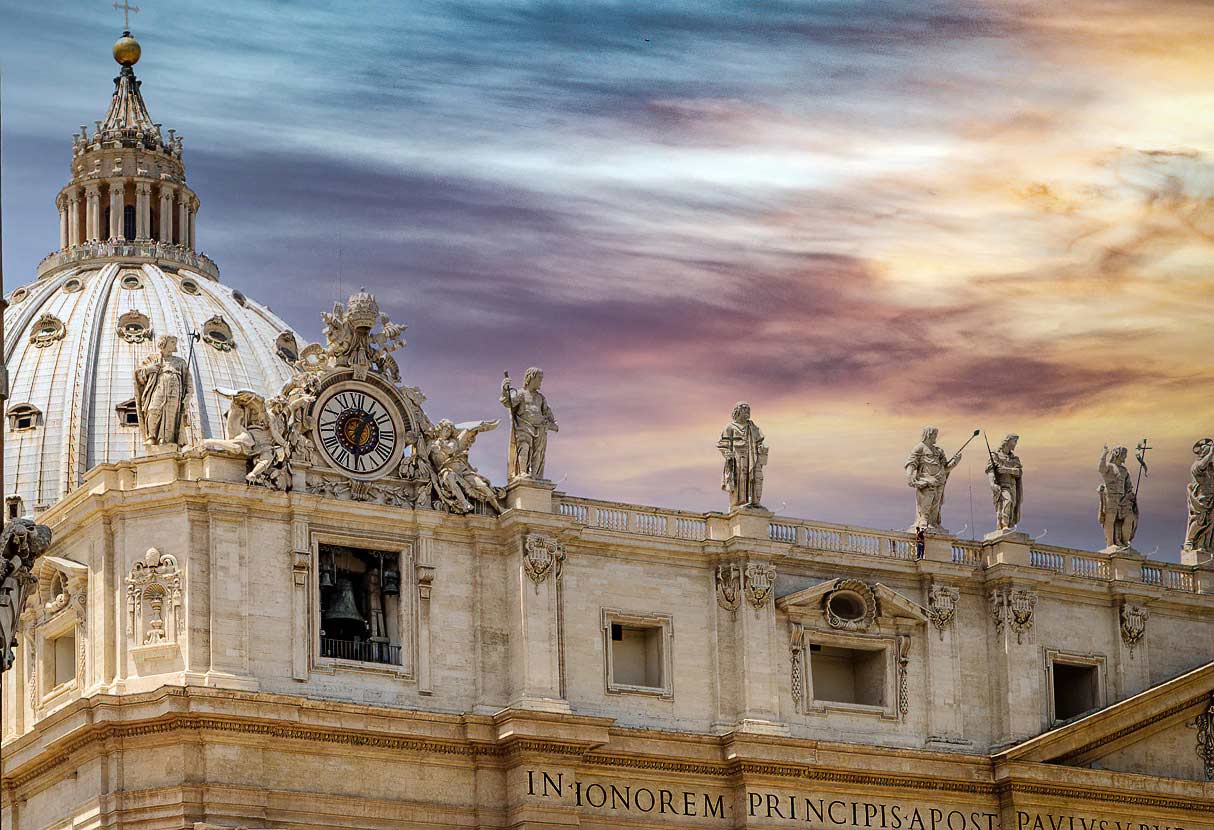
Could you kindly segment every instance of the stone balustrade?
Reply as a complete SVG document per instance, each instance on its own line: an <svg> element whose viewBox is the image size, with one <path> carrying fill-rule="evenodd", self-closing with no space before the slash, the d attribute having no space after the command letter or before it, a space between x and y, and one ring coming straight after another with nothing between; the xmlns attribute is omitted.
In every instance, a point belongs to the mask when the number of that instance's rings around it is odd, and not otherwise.
<svg viewBox="0 0 1214 830"><path fill-rule="evenodd" d="M908 561L916 560L916 538L909 532L885 531L775 516L768 524L768 540L814 551L852 554L868 557ZM709 538L709 517L716 514L700 514L587 499L557 494L557 512L581 524L617 532L705 541ZM1066 576L1101 581L1112 581L1114 572L1111 554L1034 544L1029 551L1029 566ZM1193 593L1200 589L1193 566L1156 562L1142 564L1142 583L1170 590ZM956 539L951 541L951 559L954 564L975 568L986 567L982 542Z"/></svg>
<svg viewBox="0 0 1214 830"><path fill-rule="evenodd" d="M35 275L39 278L63 266L73 264L85 264L91 261L109 260L116 257L128 259L132 262L152 262L187 266L208 277L218 280L220 271L214 261L204 254L196 253L178 245L156 242L105 242L88 243L49 253L37 266Z"/></svg>

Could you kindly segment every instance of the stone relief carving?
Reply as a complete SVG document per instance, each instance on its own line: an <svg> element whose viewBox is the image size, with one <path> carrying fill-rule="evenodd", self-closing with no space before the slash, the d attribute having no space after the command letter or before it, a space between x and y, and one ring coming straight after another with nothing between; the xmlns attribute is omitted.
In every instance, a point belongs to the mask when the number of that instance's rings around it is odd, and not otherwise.
<svg viewBox="0 0 1214 830"><path fill-rule="evenodd" d="M905 465L908 485L916 490L917 515L912 530L942 531L942 509L947 481L951 472L961 460L961 450L949 458L937 444L938 430L935 426L925 426L922 431L921 442L913 448Z"/></svg>
<svg viewBox="0 0 1214 830"><path fill-rule="evenodd" d="M754 609L759 610L766 606L775 585L776 569L774 565L766 563L751 562L746 565L744 576L744 593L749 603Z"/></svg>
<svg viewBox="0 0 1214 830"><path fill-rule="evenodd" d="M135 563L126 578L129 631L138 646L154 645L180 641L184 628L184 619L181 612L182 598L182 575L175 557L170 554L163 554L155 548L149 548L143 560Z"/></svg>
<svg viewBox="0 0 1214 830"><path fill-rule="evenodd" d="M1131 657L1133 657L1135 647L1141 642L1145 634L1149 613L1145 608L1127 603L1123 603L1120 608L1120 633L1123 641L1130 651Z"/></svg>
<svg viewBox="0 0 1214 830"><path fill-rule="evenodd" d="M31 328L29 339L30 343L37 348L46 348L63 339L66 335L66 329L62 321L48 312L41 315Z"/></svg>
<svg viewBox="0 0 1214 830"><path fill-rule="evenodd" d="M559 581L567 555L563 544L554 538L536 534L530 534L524 539L523 554L523 570L534 584L537 594L540 585L551 575L554 581Z"/></svg>
<svg viewBox="0 0 1214 830"><path fill-rule="evenodd" d="M803 666L805 639L805 631L802 625L793 623L790 634L790 661L791 665L790 688L794 707L794 711L800 711L804 695L804 681Z"/></svg>
<svg viewBox="0 0 1214 830"><path fill-rule="evenodd" d="M31 572L35 562L49 547L52 539L51 529L24 518L12 518L7 520L0 538L0 673L9 670L14 660L13 648L16 644L16 636L23 621L22 614L26 599L37 583Z"/></svg>
<svg viewBox="0 0 1214 830"><path fill-rule="evenodd" d="M864 631L870 628L875 621L878 613L877 601L873 589L862 581L854 579L839 579L834 588L823 596L822 609L825 622L832 628L845 631Z"/></svg>
<svg viewBox="0 0 1214 830"><path fill-rule="evenodd" d="M394 384L400 382L399 367L392 353L407 345L402 337L407 326L391 322L387 315L380 312L376 299L363 288L349 298L345 307L340 303L335 304L332 312L322 314L326 344L321 351L325 366L329 368L347 367L353 369L355 379L364 380L371 371L389 378ZM378 323L379 332L372 332Z"/></svg>
<svg viewBox="0 0 1214 830"><path fill-rule="evenodd" d="M201 335L202 340L219 351L232 351L235 347L235 341L231 327L221 315L215 315L203 324Z"/></svg>
<svg viewBox="0 0 1214 830"><path fill-rule="evenodd" d="M735 563L718 565L715 576L716 592L718 602L721 607L730 612L736 611L742 601L742 585L743 577L741 568Z"/></svg>
<svg viewBox="0 0 1214 830"><path fill-rule="evenodd" d="M544 395L540 391L544 372L535 366L526 370L522 389L513 388L508 371L505 375L501 387L500 402L510 412L511 426L508 460L508 480L519 478L543 479L546 454L547 433L560 431L557 423Z"/></svg>
<svg viewBox="0 0 1214 830"><path fill-rule="evenodd" d="M1105 445L1097 468L1104 482L1098 488L1099 502L1098 520L1104 531L1106 548L1129 549L1135 535L1139 517L1139 511L1133 480L1126 466L1128 451L1125 446L1117 446L1111 450Z"/></svg>
<svg viewBox="0 0 1214 830"><path fill-rule="evenodd" d="M117 322L117 332L120 338L128 343L137 344L149 341L153 335L149 318L141 312L136 310L130 310L121 315Z"/></svg>
<svg viewBox="0 0 1214 830"><path fill-rule="evenodd" d="M1196 744L1197 755L1203 763L1203 769L1206 780L1214 782L1214 694L1212 694L1208 702L1204 713L1196 717L1194 725L1197 729Z"/></svg>
<svg viewBox="0 0 1214 830"><path fill-rule="evenodd" d="M285 420L288 400L279 395L268 402L260 395L250 389L230 389L218 387L213 391L231 401L225 420L225 439L206 439L201 443L204 449L231 452L246 455L253 464L245 478L249 483L283 490L288 489L290 471L288 461L290 449Z"/></svg>
<svg viewBox="0 0 1214 830"><path fill-rule="evenodd" d="M1190 469L1191 481L1187 489L1188 501L1188 520L1186 531L1185 550L1214 553L1214 439L1205 438L1194 444L1193 451L1197 458Z"/></svg>
<svg viewBox="0 0 1214 830"><path fill-rule="evenodd" d="M897 672L898 690L898 712L905 717L909 710L909 680L908 675L910 644L911 640L909 635L898 635L896 639Z"/></svg>
<svg viewBox="0 0 1214 830"><path fill-rule="evenodd" d="M1015 451L1020 436L1014 434L1008 434L996 450L991 451L986 471L993 496L998 532L1013 531L1020 522L1023 499L1023 466Z"/></svg>
<svg viewBox="0 0 1214 830"><path fill-rule="evenodd" d="M139 426L145 445L150 446L183 444L186 432L188 405L192 391L187 362L176 354L177 338L171 335L164 335L157 339L158 353L146 358L135 371L135 397L139 418Z"/></svg>
<svg viewBox="0 0 1214 830"><path fill-rule="evenodd" d="M763 479L763 469L768 459L768 449L762 431L751 419L751 408L747 402L739 402L733 409L731 422L724 429L717 445L724 459L722 489L730 494L730 507L761 507Z"/></svg>
<svg viewBox="0 0 1214 830"><path fill-rule="evenodd" d="M434 472L437 484L436 493L451 512L466 513L475 511L475 501L481 501L491 506L495 512L501 512L501 505L491 483L472 466L469 459L469 452L478 434L498 428L499 421L495 420L457 425L447 419L442 419L433 430L425 431L428 447L428 460Z"/></svg>
<svg viewBox="0 0 1214 830"><path fill-rule="evenodd" d="M942 640L944 630L953 625L960 600L960 591L956 587L934 584L929 588L928 601L928 607L930 619L939 632Z"/></svg>
<svg viewBox="0 0 1214 830"><path fill-rule="evenodd" d="M1026 589L1005 587L991 591L990 598L997 635L1002 634L1005 625L1016 634L1018 644L1023 642L1023 636L1031 630L1037 598L1035 593Z"/></svg>

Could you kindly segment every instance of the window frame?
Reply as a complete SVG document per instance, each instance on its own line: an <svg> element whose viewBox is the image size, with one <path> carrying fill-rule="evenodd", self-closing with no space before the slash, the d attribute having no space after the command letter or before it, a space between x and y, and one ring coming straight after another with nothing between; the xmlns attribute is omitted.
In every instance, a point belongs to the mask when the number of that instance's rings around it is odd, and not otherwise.
<svg viewBox="0 0 1214 830"><path fill-rule="evenodd" d="M601 629L604 647L604 686L607 694L627 694L670 699L674 697L673 678L673 615L666 613L640 613L611 608L601 608ZM661 632L659 638L659 663L662 674L660 686L641 686L615 682L614 675L613 640L610 633L613 625L635 628L657 629Z"/></svg>
<svg viewBox="0 0 1214 830"><path fill-rule="evenodd" d="M805 627L804 640L800 650L803 669L804 700L803 714L824 715L829 712L835 712L873 716L891 720L899 720L898 696L897 636L864 634L834 630L827 631ZM884 669L882 705L853 703L816 698L814 693L812 645L860 651L882 652Z"/></svg>
<svg viewBox="0 0 1214 830"><path fill-rule="evenodd" d="M1108 705L1107 678L1107 658L1104 654L1090 653L1084 654L1045 647L1043 656L1046 687L1045 691L1046 719L1047 727L1052 728L1062 723L1071 722L1099 711ZM1095 669L1096 685L1096 704L1088 710L1065 719L1058 718L1055 694L1055 676L1054 669L1056 665Z"/></svg>
<svg viewBox="0 0 1214 830"><path fill-rule="evenodd" d="M307 608L309 633L309 670L333 675L338 671L348 671L386 675L417 682L419 609L415 567L416 542L325 532L312 532L311 537L311 562ZM320 549L322 545L334 545L368 551L397 554L400 577L400 589L396 619L400 643L401 664L393 664L323 656L321 642Z"/></svg>

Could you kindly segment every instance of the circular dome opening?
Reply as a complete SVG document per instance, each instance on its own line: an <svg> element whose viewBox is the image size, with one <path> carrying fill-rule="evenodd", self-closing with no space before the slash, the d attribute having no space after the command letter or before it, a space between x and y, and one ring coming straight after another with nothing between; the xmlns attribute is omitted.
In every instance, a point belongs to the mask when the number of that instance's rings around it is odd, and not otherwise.
<svg viewBox="0 0 1214 830"><path fill-rule="evenodd" d="M848 591L840 591L831 595L828 601L829 608L832 614L845 621L855 621L864 620L866 613L866 605L863 599L858 594Z"/></svg>
<svg viewBox="0 0 1214 830"><path fill-rule="evenodd" d="M63 290L66 293L75 293L83 289L83 282L78 278L71 278L64 283Z"/></svg>
<svg viewBox="0 0 1214 830"><path fill-rule="evenodd" d="M183 279L181 283L181 288L183 292L192 295L196 295L200 293L200 290L196 282L190 279Z"/></svg>
<svg viewBox="0 0 1214 830"><path fill-rule="evenodd" d="M245 296L238 290L233 290L232 295L233 299L241 306L243 307L247 305L247 300Z"/></svg>
<svg viewBox="0 0 1214 830"><path fill-rule="evenodd" d="M21 302L28 297L29 293L28 289L24 288L19 288L11 295L9 300L10 304L16 304Z"/></svg>
<svg viewBox="0 0 1214 830"><path fill-rule="evenodd" d="M139 276L133 273L128 273L121 278L121 285L124 289L131 290L137 290L143 288L143 281Z"/></svg>

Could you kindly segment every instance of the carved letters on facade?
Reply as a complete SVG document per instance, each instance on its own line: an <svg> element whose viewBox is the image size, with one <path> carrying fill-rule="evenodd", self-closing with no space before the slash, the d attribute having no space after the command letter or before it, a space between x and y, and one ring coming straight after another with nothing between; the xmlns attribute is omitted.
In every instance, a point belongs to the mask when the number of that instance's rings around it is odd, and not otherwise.
<svg viewBox="0 0 1214 830"><path fill-rule="evenodd" d="M1147 621L1149 617L1149 613L1145 608L1127 603L1123 603L1120 608L1120 633L1123 641L1130 651L1131 657L1133 657L1135 647L1141 642L1145 634Z"/></svg>
<svg viewBox="0 0 1214 830"><path fill-rule="evenodd" d="M756 610L760 610L766 606L774 588L776 572L775 566L767 563L749 562L746 567L744 574L745 580L744 593L751 606Z"/></svg>
<svg viewBox="0 0 1214 830"><path fill-rule="evenodd" d="M929 588L928 603L928 608L931 621L940 633L941 640L943 639L943 631L954 623L960 599L960 590L954 587L934 584Z"/></svg>
<svg viewBox="0 0 1214 830"><path fill-rule="evenodd" d="M129 626L130 635L137 646L145 646L179 642L184 630L184 619L181 612L182 602L182 575L175 557L169 554L163 554L155 548L150 548L142 561L136 562L126 579Z"/></svg>
<svg viewBox="0 0 1214 830"><path fill-rule="evenodd" d="M1005 626L1016 634L1018 644L1023 642L1023 638L1032 628L1037 597L1035 593L1026 589L1005 587L991 591L990 598L993 618L997 635L1002 633Z"/></svg>
<svg viewBox="0 0 1214 830"><path fill-rule="evenodd" d="M554 581L559 581L567 555L563 544L554 538L537 534L529 534L524 541L522 560L524 572L534 584L537 593L541 584L551 575Z"/></svg>

